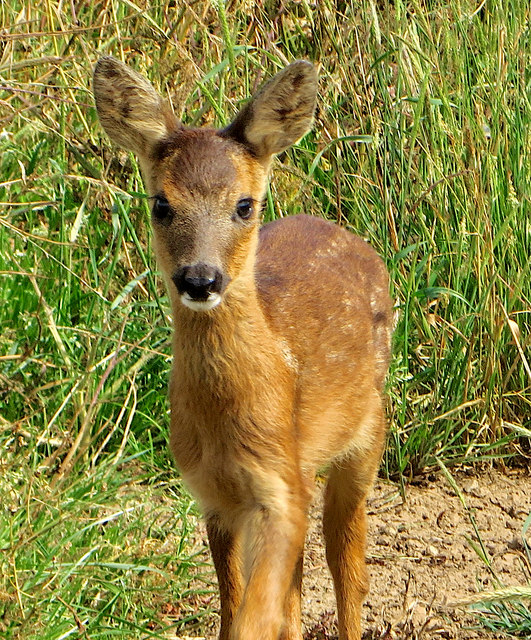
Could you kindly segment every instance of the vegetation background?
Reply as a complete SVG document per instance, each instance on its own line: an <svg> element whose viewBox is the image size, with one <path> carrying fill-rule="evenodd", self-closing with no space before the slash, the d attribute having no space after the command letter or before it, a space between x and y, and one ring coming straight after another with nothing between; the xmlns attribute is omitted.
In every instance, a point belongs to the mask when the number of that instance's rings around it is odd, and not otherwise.
<svg viewBox="0 0 531 640"><path fill-rule="evenodd" d="M389 380L391 434L382 473L402 482L432 467L494 460L527 465L530 456L531 356L531 175L531 51L530 6L528 0L362 0L356 1L206 0L12 0L0 8L0 638L59 640L66 638L168 638L181 626L199 622L208 595L188 592L188 578L197 561L188 543L197 511L173 470L166 446L168 418L166 395L171 324L166 296L151 253L148 208L135 158L111 146L98 124L91 94L91 68L100 55L113 54L146 75L172 102L176 113L186 124L223 126L261 82L289 61L302 57L320 64L319 104L313 131L277 161L264 218L306 212L332 219L368 239L388 262L397 312L394 357Z"/></svg>

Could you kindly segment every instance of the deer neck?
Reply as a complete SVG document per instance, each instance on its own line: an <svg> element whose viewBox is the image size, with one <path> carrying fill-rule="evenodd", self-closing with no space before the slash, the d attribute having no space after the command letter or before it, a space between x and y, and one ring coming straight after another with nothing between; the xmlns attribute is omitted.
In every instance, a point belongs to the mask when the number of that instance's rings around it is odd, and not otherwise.
<svg viewBox="0 0 531 640"><path fill-rule="evenodd" d="M258 297L254 275L252 271L232 282L219 306L208 312L195 312L183 306L176 294L172 294L174 326L173 343L174 375L187 377L190 384L217 386L221 384L226 390L228 381L239 379L243 376L250 379L267 370L281 355L281 347L269 326Z"/></svg>

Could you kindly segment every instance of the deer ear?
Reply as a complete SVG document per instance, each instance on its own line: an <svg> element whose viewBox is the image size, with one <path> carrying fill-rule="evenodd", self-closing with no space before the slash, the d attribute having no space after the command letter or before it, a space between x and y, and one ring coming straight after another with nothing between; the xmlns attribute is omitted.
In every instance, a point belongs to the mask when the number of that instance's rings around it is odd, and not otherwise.
<svg viewBox="0 0 531 640"><path fill-rule="evenodd" d="M97 63L94 71L93 86L98 115L103 128L112 140L122 147L133 152L142 157L149 155L156 143L180 126L169 106L146 79L126 65L111 57L103 57Z"/></svg>
<svg viewBox="0 0 531 640"><path fill-rule="evenodd" d="M224 137L229 137L243 144L261 161L268 161L272 155L283 151L304 135L310 128L314 113L317 89L317 72L311 63L304 61L295 61L269 80L238 114L233 122L219 133Z"/></svg>

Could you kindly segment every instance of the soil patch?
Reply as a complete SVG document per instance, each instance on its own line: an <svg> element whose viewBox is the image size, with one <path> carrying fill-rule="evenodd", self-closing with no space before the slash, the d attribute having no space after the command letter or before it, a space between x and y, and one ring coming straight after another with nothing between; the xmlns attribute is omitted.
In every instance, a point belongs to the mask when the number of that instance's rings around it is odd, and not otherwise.
<svg viewBox="0 0 531 640"><path fill-rule="evenodd" d="M463 603L475 598L481 590L492 589L492 572L474 548L483 548L491 562L492 569L504 586L525 586L531 580L529 563L524 552L522 533L524 524L531 511L531 476L521 470L504 473L491 470L482 474L461 472L455 475L464 503L442 475L430 476L406 488L405 501L395 485L378 481L368 502L369 526L367 558L371 579L370 593L363 608L364 640L421 639L473 640L502 637L478 627L477 622ZM337 637L333 585L325 560L321 531L322 492L318 491L312 506L306 548L303 590L303 622L306 640L330 640ZM215 639L218 622L214 614L204 635ZM206 532L201 527L198 542L206 545ZM531 546L531 536L529 531L527 543ZM475 530L474 522L481 539L480 543ZM216 610L217 601L210 605Z"/></svg>

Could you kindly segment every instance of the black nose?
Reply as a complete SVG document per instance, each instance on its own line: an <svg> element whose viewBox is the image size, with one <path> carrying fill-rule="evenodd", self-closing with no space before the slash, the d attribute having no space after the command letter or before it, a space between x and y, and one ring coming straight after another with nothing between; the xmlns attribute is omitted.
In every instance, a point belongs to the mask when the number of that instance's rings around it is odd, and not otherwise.
<svg viewBox="0 0 531 640"><path fill-rule="evenodd" d="M211 293L220 293L224 287L223 278L223 274L216 268L204 263L198 263L194 265L181 267L173 276L172 279L178 291L181 295L187 293L193 300L202 301L207 300Z"/></svg>

